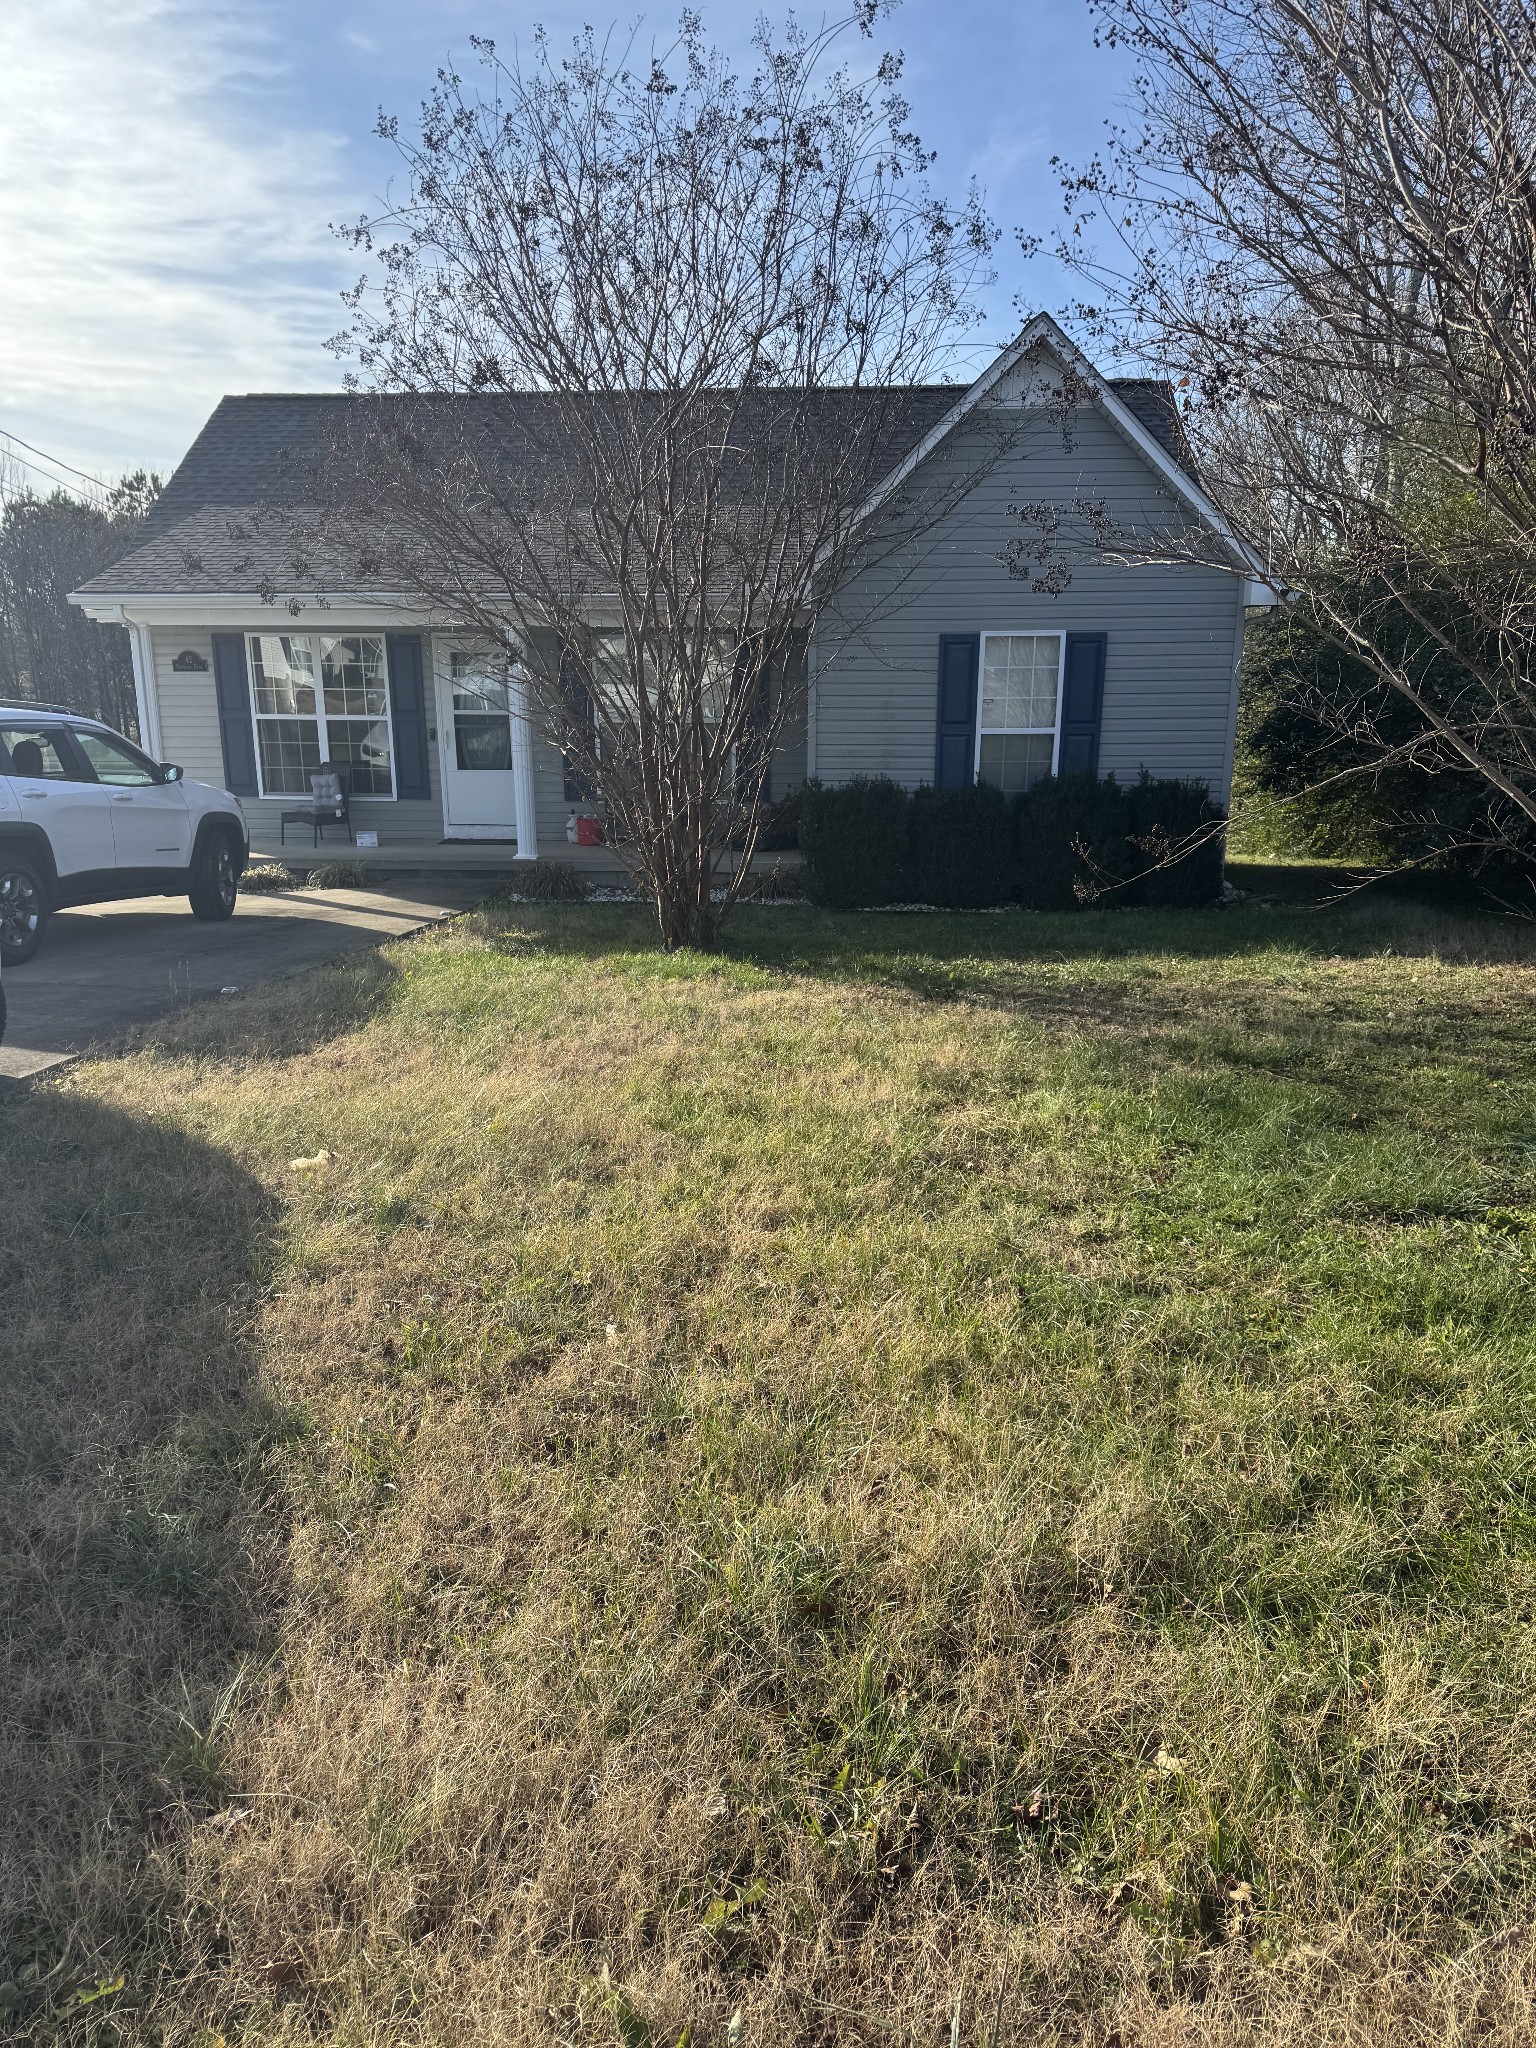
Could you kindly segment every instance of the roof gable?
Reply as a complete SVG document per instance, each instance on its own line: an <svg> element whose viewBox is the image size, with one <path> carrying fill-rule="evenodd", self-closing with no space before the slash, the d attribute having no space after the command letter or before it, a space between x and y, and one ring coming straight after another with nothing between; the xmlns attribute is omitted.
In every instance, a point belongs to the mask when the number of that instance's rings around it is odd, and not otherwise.
<svg viewBox="0 0 1536 2048"><path fill-rule="evenodd" d="M860 519L871 517L917 467L974 412L989 401L1003 398L1007 381L1021 371L1031 353L1044 353L1080 382L1118 430L1195 516L1215 533L1232 555L1234 565L1255 576L1264 575L1262 558L1232 527L1203 489L1171 389L1164 379L1104 379L1049 315L1039 313L1030 320L1015 339L973 383L958 394L954 405L884 478L857 512Z"/></svg>

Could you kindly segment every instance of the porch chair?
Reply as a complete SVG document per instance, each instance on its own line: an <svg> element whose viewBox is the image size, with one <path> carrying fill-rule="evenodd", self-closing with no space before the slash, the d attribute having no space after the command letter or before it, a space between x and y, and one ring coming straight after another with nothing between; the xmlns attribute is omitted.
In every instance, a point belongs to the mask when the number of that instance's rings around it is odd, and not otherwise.
<svg viewBox="0 0 1536 2048"><path fill-rule="evenodd" d="M346 832L349 842L354 838L343 768L333 763L324 763L310 778L311 796L309 804L283 811L280 820L280 843L285 845L287 824L308 825L312 830L312 845L318 847L328 826L340 825Z"/></svg>

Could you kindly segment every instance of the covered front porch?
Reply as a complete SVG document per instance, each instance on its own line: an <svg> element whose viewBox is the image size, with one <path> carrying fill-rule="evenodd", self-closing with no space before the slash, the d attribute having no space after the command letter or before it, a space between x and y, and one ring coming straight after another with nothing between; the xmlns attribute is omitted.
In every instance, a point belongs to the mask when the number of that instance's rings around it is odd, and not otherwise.
<svg viewBox="0 0 1536 2048"><path fill-rule="evenodd" d="M397 841L391 845L387 830L380 830L378 846L355 846L343 830L332 827L319 845L311 845L309 833L289 828L285 844L274 821L248 812L252 862L277 862L301 872L332 863L356 864L370 875L417 873L460 873L504 877L507 887L515 887L518 871L526 872L532 863L518 860L516 841ZM612 847L576 845L563 839L539 842L538 864L565 863L596 887L627 884L628 876ZM760 852L751 863L754 873L799 866L798 851Z"/></svg>
<svg viewBox="0 0 1536 2048"><path fill-rule="evenodd" d="M511 872L530 863L518 859L517 840L436 840L391 835L387 827L353 822L356 830L377 832L377 845L357 845L344 826L329 825L317 844L308 829L290 823L284 837L277 821L263 807L246 806L252 861L276 861L299 869L331 862L357 862L382 871L418 871ZM538 844L541 861L564 860L594 880L622 875L622 866L608 846L584 847L561 840Z"/></svg>

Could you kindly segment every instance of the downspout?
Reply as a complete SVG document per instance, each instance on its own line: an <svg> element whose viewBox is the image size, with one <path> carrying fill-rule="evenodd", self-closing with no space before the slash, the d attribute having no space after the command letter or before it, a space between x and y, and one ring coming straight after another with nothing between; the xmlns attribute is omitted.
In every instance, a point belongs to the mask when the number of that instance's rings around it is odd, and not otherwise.
<svg viewBox="0 0 1536 2048"><path fill-rule="evenodd" d="M1229 706L1225 747L1224 785L1220 798L1223 808L1230 811L1232 788L1235 775L1235 756L1239 715L1240 687L1246 633L1248 585L1239 577L1236 584L1234 651L1229 690Z"/></svg>
<svg viewBox="0 0 1536 2048"><path fill-rule="evenodd" d="M1237 582L1237 607L1234 662L1232 674L1226 754L1226 785L1222 800L1225 808L1230 809L1235 767L1235 756L1240 707L1240 689L1249 614L1253 611L1273 608L1279 603L1274 589L1260 579L1238 577Z"/></svg>

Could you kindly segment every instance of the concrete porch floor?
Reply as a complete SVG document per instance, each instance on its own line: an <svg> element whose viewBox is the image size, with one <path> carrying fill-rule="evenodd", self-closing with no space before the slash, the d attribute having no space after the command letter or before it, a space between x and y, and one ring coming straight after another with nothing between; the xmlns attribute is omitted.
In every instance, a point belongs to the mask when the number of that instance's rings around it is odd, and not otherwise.
<svg viewBox="0 0 1536 2048"><path fill-rule="evenodd" d="M317 847L296 844L292 833L284 846L275 836L252 827L251 862L275 862L304 872L329 863L357 864L371 872L439 874L449 872L514 876L519 868L515 842L449 841L389 845L383 842L376 848L359 848L334 834ZM564 841L540 842L539 862L568 864L598 886L627 879L622 864L609 846L583 847ZM759 853L751 864L756 872L799 865L799 852Z"/></svg>

